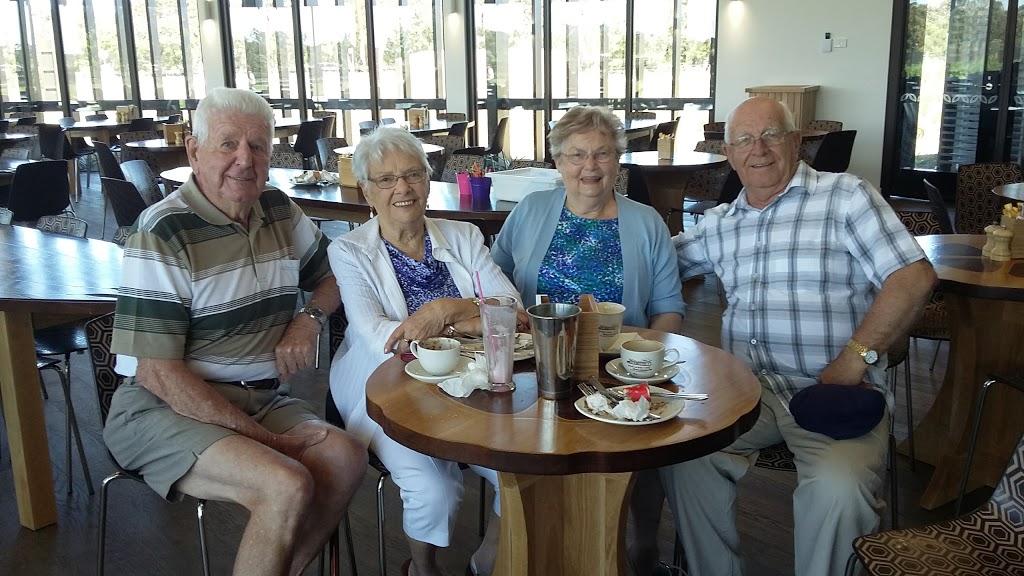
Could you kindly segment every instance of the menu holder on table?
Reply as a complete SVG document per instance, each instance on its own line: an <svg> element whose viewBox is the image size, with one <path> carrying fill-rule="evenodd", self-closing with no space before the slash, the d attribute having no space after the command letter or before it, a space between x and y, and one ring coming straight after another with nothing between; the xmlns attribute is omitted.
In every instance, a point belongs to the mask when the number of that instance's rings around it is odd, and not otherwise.
<svg viewBox="0 0 1024 576"><path fill-rule="evenodd" d="M1012 237L1009 244L1010 254L1010 258L1015 259L1024 258L1024 220L1013 218L1003 213L1000 222L1001 226L1012 233Z"/></svg>
<svg viewBox="0 0 1024 576"><path fill-rule="evenodd" d="M580 297L578 305L581 310L577 324L576 345L573 369L573 379L585 381L592 377L600 377L600 347L599 324L600 317L597 306L593 296L589 294L584 294Z"/></svg>
<svg viewBox="0 0 1024 576"><path fill-rule="evenodd" d="M353 172L351 156L339 156L337 160L338 162L338 176L339 184L344 187L354 188L358 186L358 184Z"/></svg>

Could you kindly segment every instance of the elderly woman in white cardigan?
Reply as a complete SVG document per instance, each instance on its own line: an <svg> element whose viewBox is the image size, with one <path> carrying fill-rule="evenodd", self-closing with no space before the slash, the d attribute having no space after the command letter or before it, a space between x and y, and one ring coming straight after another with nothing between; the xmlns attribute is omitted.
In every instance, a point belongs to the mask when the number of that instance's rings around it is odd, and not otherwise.
<svg viewBox="0 0 1024 576"><path fill-rule="evenodd" d="M479 307L474 301L474 273L478 271L485 296L518 296L517 291L492 260L480 231L473 224L425 218L430 168L420 142L401 128L383 127L362 139L353 155L353 172L377 217L333 241L328 250L331 266L339 284L348 322L344 340L333 361L330 376L331 393L349 431L370 447L391 472L403 499L403 525L413 557L403 567L403 575L440 575L436 560L437 547L448 547L463 492L463 475L456 462L443 461L411 450L390 439L366 413L364 385L372 372L393 354L403 351L409 341L457 331L480 334ZM498 501L495 497L494 511L483 543L471 559L469 569L474 573L490 574L496 553ZM470 467L497 488L497 474L492 470Z"/></svg>

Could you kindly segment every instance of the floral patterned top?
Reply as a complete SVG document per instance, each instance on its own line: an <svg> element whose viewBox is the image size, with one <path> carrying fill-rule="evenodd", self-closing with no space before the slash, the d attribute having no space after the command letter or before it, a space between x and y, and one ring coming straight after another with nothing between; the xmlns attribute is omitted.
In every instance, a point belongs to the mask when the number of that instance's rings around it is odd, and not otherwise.
<svg viewBox="0 0 1024 576"><path fill-rule="evenodd" d="M553 303L577 303L581 294L592 294L597 302L621 302L623 291L623 262L618 219L590 219L577 216L563 206L559 221L549 248L541 263L537 285L537 294L547 294Z"/></svg>
<svg viewBox="0 0 1024 576"><path fill-rule="evenodd" d="M409 315L413 314L425 303L438 298L461 298L461 295L445 263L435 260L432 254L432 246L429 234L425 233L424 257L421 262L411 258L382 238L395 270L397 279L405 297Z"/></svg>

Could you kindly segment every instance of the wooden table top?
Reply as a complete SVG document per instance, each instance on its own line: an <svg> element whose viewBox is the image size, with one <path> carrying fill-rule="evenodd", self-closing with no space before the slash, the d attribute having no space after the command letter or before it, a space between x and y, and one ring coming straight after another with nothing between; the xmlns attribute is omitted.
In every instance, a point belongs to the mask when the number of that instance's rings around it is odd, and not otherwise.
<svg viewBox="0 0 1024 576"><path fill-rule="evenodd" d="M429 125L421 128L411 128L406 123L405 128L411 133L417 136L425 136L448 132L452 124L463 123L468 123L467 128L475 126L475 122L470 120L460 121L432 120Z"/></svg>
<svg viewBox="0 0 1024 576"><path fill-rule="evenodd" d="M433 154L443 152L444 148L441 146L426 143L421 141L421 144L424 150L425 154ZM332 151L342 156L352 156L357 146L348 146L346 147L337 148Z"/></svg>
<svg viewBox="0 0 1024 576"><path fill-rule="evenodd" d="M1024 201L1024 183L1012 183L995 187L992 191L995 195L1014 201Z"/></svg>
<svg viewBox="0 0 1024 576"><path fill-rule="evenodd" d="M658 386L711 395L707 402L687 402L679 417L667 422L642 426L615 425L592 420L577 412L572 403L581 396L577 390L570 400L554 401L538 398L533 360L516 362L516 390L509 395L475 391L467 398L451 398L436 385L415 381L404 372L405 363L397 356L383 363L370 377L366 386L367 412L391 438L412 449L442 459L481 465L504 472L550 475L623 472L653 468L702 456L725 447L753 425L759 415L761 387L747 365L733 355L683 336L639 329L643 337L660 340L679 351L685 363L675 381ZM620 384L602 371L601 381L612 386ZM602 365L611 358L602 358Z"/></svg>
<svg viewBox="0 0 1024 576"><path fill-rule="evenodd" d="M113 311L120 281L122 249L114 243L98 240L82 239L44 232L23 226L0 226L0 269L5 270L0 276L0 310L15 309L19 311L44 314L51 313L80 313L84 315L99 315Z"/></svg>
<svg viewBox="0 0 1024 576"><path fill-rule="evenodd" d="M1024 260L1012 260L1001 262L982 257L981 251L986 239L984 235L930 235L916 237L919 243L932 263L940 280L939 289L977 298L1012 301L1024 301Z"/></svg>
<svg viewBox="0 0 1024 576"><path fill-rule="evenodd" d="M674 151L672 160L659 160L657 151L626 152L620 158L620 165L635 165L647 170L686 171L699 169L711 166L719 166L727 162L726 157L722 155L682 150L677 147Z"/></svg>
<svg viewBox="0 0 1024 576"><path fill-rule="evenodd" d="M370 207L360 189L342 186L335 184L322 186L298 185L292 183L291 179L304 171L299 169L271 168L269 173L268 186L282 190L301 207L308 207L370 214ZM475 219L499 221L503 222L517 203L497 200L492 195L487 206L474 205L469 197L461 197L456 183L430 181L430 191L427 204L427 216L457 220ZM191 167L182 167L162 172L160 176L165 180L180 185L191 176Z"/></svg>
<svg viewBox="0 0 1024 576"><path fill-rule="evenodd" d="M129 142L125 144L128 147L144 149L156 152L167 151L182 151L186 149L184 145L169 144L163 137L158 139L152 139Z"/></svg>
<svg viewBox="0 0 1024 576"><path fill-rule="evenodd" d="M89 130L101 128L126 128L129 126L129 122L120 122L115 119L109 119L101 120L77 121L73 124L65 128L67 131L80 130Z"/></svg>

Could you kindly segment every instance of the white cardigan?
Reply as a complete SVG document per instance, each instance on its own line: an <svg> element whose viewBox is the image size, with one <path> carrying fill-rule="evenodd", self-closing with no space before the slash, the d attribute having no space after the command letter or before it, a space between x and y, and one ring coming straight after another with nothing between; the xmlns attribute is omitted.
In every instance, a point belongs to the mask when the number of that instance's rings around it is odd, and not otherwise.
<svg viewBox="0 0 1024 576"><path fill-rule="evenodd" d="M330 385L333 397L349 431L369 446L371 437L379 426L366 415L365 385L368 378L377 367L393 355L382 352L388 337L409 315L404 296L382 239L378 219L374 218L358 228L335 239L328 250L331 267L338 282L348 322L344 340L333 359L330 374ZM466 298L475 296L473 272L479 271L481 283L486 296L519 296L515 288L493 261L477 227L469 223L426 218L426 228L431 240L433 258L445 263L461 295Z"/></svg>

